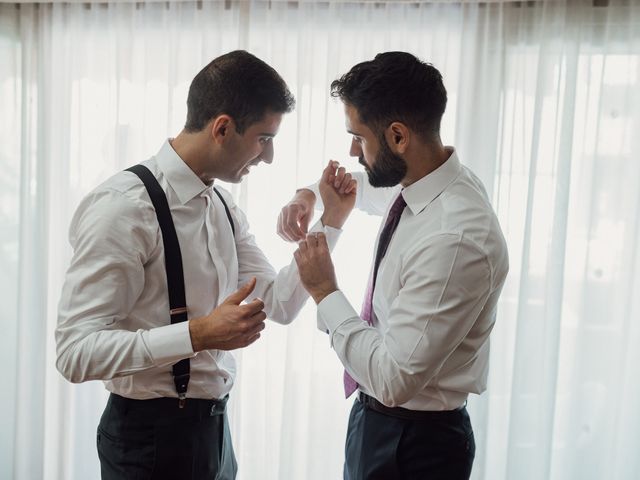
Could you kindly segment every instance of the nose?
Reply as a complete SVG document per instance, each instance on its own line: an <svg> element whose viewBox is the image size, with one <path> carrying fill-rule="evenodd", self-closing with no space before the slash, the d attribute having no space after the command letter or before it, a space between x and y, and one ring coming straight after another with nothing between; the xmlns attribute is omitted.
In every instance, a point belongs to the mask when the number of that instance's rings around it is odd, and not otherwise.
<svg viewBox="0 0 640 480"><path fill-rule="evenodd" d="M271 164L273 160L274 151L273 144L273 140L269 142L268 142L263 149L262 153L260 158L264 163Z"/></svg>
<svg viewBox="0 0 640 480"><path fill-rule="evenodd" d="M359 157L363 154L361 146L354 140L356 139L352 139L350 149L349 155L352 157Z"/></svg>

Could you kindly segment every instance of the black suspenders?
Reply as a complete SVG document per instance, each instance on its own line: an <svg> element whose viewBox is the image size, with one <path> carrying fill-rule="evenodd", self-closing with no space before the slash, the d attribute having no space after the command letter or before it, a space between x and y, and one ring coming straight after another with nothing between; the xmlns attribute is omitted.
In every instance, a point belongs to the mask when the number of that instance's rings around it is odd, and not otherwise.
<svg viewBox="0 0 640 480"><path fill-rule="evenodd" d="M155 210L160 227L164 246L165 265L169 300L171 325L188 320L182 258L178 239L165 193L150 170L144 166L139 164L126 169L139 177L146 188ZM179 399L179 407L183 409L190 376L190 359L186 358L179 361L173 365L173 374L175 386ZM235 234L234 224L228 207L219 191L214 188L215 192L222 202L233 233Z"/></svg>

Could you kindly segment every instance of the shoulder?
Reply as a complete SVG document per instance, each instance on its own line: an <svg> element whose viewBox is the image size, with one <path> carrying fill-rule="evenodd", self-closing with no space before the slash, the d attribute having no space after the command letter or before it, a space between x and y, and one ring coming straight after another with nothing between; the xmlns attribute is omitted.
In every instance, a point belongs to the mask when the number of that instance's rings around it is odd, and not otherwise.
<svg viewBox="0 0 640 480"><path fill-rule="evenodd" d="M449 184L433 203L430 214L437 216L442 232L459 232L472 239L479 235L478 241L489 232L497 223L497 218L482 182L467 168L463 167L460 173L453 182Z"/></svg>
<svg viewBox="0 0 640 480"><path fill-rule="evenodd" d="M120 171L111 177L88 193L82 201L80 206L93 210L102 210L104 214L111 215L129 214L144 215L144 212L153 212L153 206L144 185L137 175L128 171Z"/></svg>
<svg viewBox="0 0 640 480"><path fill-rule="evenodd" d="M130 171L120 171L88 193L81 201L72 219L70 230L70 236L73 244L75 239L85 236L97 238L107 238L116 239L119 234L124 238L130 238L134 236L147 236L151 238L155 237L156 233L155 211L144 186L138 177Z"/></svg>
<svg viewBox="0 0 640 480"><path fill-rule="evenodd" d="M486 258L493 269L502 270L506 264L507 252L506 242L497 216L481 180L464 166L458 179L447 188L440 199L442 233L456 233L461 235L461 242L472 251L476 252Z"/></svg>

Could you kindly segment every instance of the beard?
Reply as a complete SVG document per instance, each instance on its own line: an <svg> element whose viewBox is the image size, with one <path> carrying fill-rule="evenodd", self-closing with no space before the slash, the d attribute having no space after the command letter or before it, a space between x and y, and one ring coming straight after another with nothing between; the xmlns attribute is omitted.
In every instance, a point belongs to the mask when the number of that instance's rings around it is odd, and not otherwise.
<svg viewBox="0 0 640 480"><path fill-rule="evenodd" d="M365 163L363 154L359 158L359 163L364 166L368 176L369 182L373 187L390 187L395 186L401 182L405 177L407 172L407 167L406 163L402 158L391 151L384 137L380 138L380 150L376 156L372 166L370 167Z"/></svg>

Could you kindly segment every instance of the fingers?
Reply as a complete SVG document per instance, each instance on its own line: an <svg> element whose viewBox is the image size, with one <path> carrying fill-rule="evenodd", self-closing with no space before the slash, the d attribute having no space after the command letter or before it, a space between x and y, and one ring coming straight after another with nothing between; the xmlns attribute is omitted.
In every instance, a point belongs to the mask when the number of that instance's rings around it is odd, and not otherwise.
<svg viewBox="0 0 640 480"><path fill-rule="evenodd" d="M357 180L356 180L352 178L349 183L349 184L345 190L345 194L349 194L355 191L356 191L357 187Z"/></svg>
<svg viewBox="0 0 640 480"><path fill-rule="evenodd" d="M255 341L260 337L260 333L266 326L265 321L267 317L266 313L262 309L264 305L263 301L258 300L242 306L238 308L244 309L244 319L238 323L240 338L244 339L242 347L248 345Z"/></svg>
<svg viewBox="0 0 640 480"><path fill-rule="evenodd" d="M260 312L250 318L244 331L243 338L246 340L243 342L245 346L249 345L257 340L260 336L260 332L264 330L266 326L265 322L266 316L265 312Z"/></svg>
<svg viewBox="0 0 640 480"><path fill-rule="evenodd" d="M264 329L265 323L264 323L268 315L264 311L264 304L261 300L257 299L248 304L238 307L241 315L241 317L235 320L236 327L243 336L252 335Z"/></svg>
<svg viewBox="0 0 640 480"><path fill-rule="evenodd" d="M351 173L346 173L344 176L339 188L340 193L343 194L347 193L347 188L349 188L351 184L352 180L352 176Z"/></svg>
<svg viewBox="0 0 640 480"><path fill-rule="evenodd" d="M319 248L322 248L328 250L328 245L327 241L326 236L323 232L313 232L306 235L306 238L298 243L299 247L297 251L293 254L297 253L302 256L309 254L313 254L313 252Z"/></svg>
<svg viewBox="0 0 640 480"><path fill-rule="evenodd" d="M309 215L303 215L298 219L299 229L301 233L301 237L307 234L308 230L309 219L310 219Z"/></svg>
<svg viewBox="0 0 640 480"><path fill-rule="evenodd" d="M248 297L253 291L255 287L256 283L256 279L254 276L251 280L242 286L235 292L230 295L224 300L223 304L231 304L238 305Z"/></svg>
<svg viewBox="0 0 640 480"><path fill-rule="evenodd" d="M319 232L316 236L316 247L324 250L328 250L329 248L325 233Z"/></svg>
<svg viewBox="0 0 640 480"><path fill-rule="evenodd" d="M245 333L236 339L226 343L226 345L222 349L226 350L230 350L240 348L244 348L258 340L261 336L261 332L266 326L264 322L261 322L257 324L245 329Z"/></svg>
<svg viewBox="0 0 640 480"><path fill-rule="evenodd" d="M339 166L338 161L331 160L323 172L322 180L333 186L335 190L341 194L351 193L353 190L352 175L346 171L345 167Z"/></svg>
<svg viewBox="0 0 640 480"><path fill-rule="evenodd" d="M334 189L335 188L339 190L345 177L346 174L347 176L346 169L342 166L337 169L334 179L333 180Z"/></svg>
<svg viewBox="0 0 640 480"><path fill-rule="evenodd" d="M286 227L287 220L286 220L290 206L286 205L281 211L278 218L278 228L277 226L278 233L283 239L290 242L294 241L291 235L291 233Z"/></svg>
<svg viewBox="0 0 640 480"><path fill-rule="evenodd" d="M297 212L293 211L289 211L285 219L284 227L290 237L292 242L298 241L299 239L304 238L305 232L303 227L299 222Z"/></svg>
<svg viewBox="0 0 640 480"><path fill-rule="evenodd" d="M261 335L259 334L261 333L258 333L254 335L250 337L249 337L244 346L245 347L252 344L253 343L259 339Z"/></svg>
<svg viewBox="0 0 640 480"><path fill-rule="evenodd" d="M322 174L321 181L323 181L329 184L335 175L336 170L340 163L334 160L329 160L329 161Z"/></svg>
<svg viewBox="0 0 640 480"><path fill-rule="evenodd" d="M290 204L282 209L278 219L278 234L284 239L291 242L294 242L304 238L308 228L309 216L300 205L294 204Z"/></svg>
<svg viewBox="0 0 640 480"><path fill-rule="evenodd" d="M257 314L263 311L265 307L264 303L261 299L257 298L252 301L244 305L240 306L242 314L246 316L252 316Z"/></svg>
<svg viewBox="0 0 640 480"><path fill-rule="evenodd" d="M328 244L325 233L320 232L315 233L307 235L307 255L311 257L329 255L329 249Z"/></svg>

